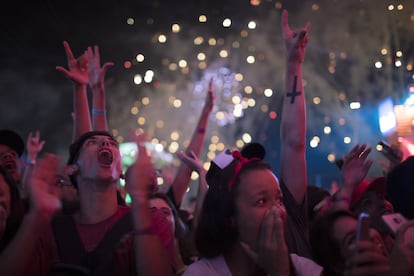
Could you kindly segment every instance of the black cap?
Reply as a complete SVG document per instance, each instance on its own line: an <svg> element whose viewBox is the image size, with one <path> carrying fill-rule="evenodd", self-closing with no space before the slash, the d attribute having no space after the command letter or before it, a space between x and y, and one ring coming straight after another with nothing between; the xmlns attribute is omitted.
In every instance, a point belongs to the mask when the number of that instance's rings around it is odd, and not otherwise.
<svg viewBox="0 0 414 276"><path fill-rule="evenodd" d="M25 147L24 142L20 135L18 134L14 131L7 129L1 129L0 132L0 144L3 144L16 151L19 157L23 154Z"/></svg>

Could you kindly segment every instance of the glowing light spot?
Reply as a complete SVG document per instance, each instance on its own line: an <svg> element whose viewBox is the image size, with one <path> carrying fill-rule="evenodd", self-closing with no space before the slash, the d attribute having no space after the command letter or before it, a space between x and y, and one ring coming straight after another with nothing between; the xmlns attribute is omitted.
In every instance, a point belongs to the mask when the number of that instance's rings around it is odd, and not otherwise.
<svg viewBox="0 0 414 276"><path fill-rule="evenodd" d="M173 33L178 33L179 32L181 28L179 24L175 23L176 24L173 24L171 28Z"/></svg>
<svg viewBox="0 0 414 276"><path fill-rule="evenodd" d="M187 61L183 59L181 59L180 61L179 59L178 66L181 68L183 68L187 66Z"/></svg>
<svg viewBox="0 0 414 276"><path fill-rule="evenodd" d="M338 121L339 125L343 126L343 124L344 126L346 122L344 118L340 118Z"/></svg>
<svg viewBox="0 0 414 276"><path fill-rule="evenodd" d="M225 18L222 23L223 27L227 28L231 26L232 22L230 18Z"/></svg>
<svg viewBox="0 0 414 276"><path fill-rule="evenodd" d="M195 38L193 43L196 45L200 45L204 42L204 38L201 36L199 36Z"/></svg>
<svg viewBox="0 0 414 276"><path fill-rule="evenodd" d="M148 105L150 103L150 99L147 97L143 97L141 101L143 105Z"/></svg>
<svg viewBox="0 0 414 276"><path fill-rule="evenodd" d="M228 52L225 50L221 50L219 54L219 55L221 58L225 58L228 57Z"/></svg>
<svg viewBox="0 0 414 276"><path fill-rule="evenodd" d="M256 27L256 22L252 21L251 20L248 24L248 28L251 29L255 29Z"/></svg>
<svg viewBox="0 0 414 276"><path fill-rule="evenodd" d="M402 66L402 62L400 60L396 60L395 62L395 66L397 67L401 67Z"/></svg>
<svg viewBox="0 0 414 276"><path fill-rule="evenodd" d="M346 138L345 136L343 140L345 144L347 144L351 143L352 139L350 137L346 136Z"/></svg>
<svg viewBox="0 0 414 276"><path fill-rule="evenodd" d="M179 144L177 142L173 141L169 146L168 150L170 153L174 153L178 151L177 150L179 149Z"/></svg>
<svg viewBox="0 0 414 276"><path fill-rule="evenodd" d="M182 101L180 99L176 99L175 101L174 99L173 106L176 108L180 108L182 104Z"/></svg>
<svg viewBox="0 0 414 276"><path fill-rule="evenodd" d="M216 39L215 38L211 38L208 40L208 44L211 46L215 46L217 43Z"/></svg>
<svg viewBox="0 0 414 276"><path fill-rule="evenodd" d="M264 90L264 95L269 98L273 95L273 93L272 89L268 88Z"/></svg>
<svg viewBox="0 0 414 276"><path fill-rule="evenodd" d="M137 115L139 110L138 109L137 107L132 107L130 111L132 115Z"/></svg>
<svg viewBox="0 0 414 276"><path fill-rule="evenodd" d="M335 154L331 153L329 154L328 154L327 158L329 162L333 163L334 162L336 158Z"/></svg>
<svg viewBox="0 0 414 276"><path fill-rule="evenodd" d="M140 125L144 125L146 121L147 120L143 117L139 117L137 120L137 123Z"/></svg>
<svg viewBox="0 0 414 276"><path fill-rule="evenodd" d="M240 139L238 139L235 144L237 148L241 148L244 147L245 143Z"/></svg>
<svg viewBox="0 0 414 276"><path fill-rule="evenodd" d="M134 77L134 83L138 85L142 83L142 79L143 80L141 75L140 74L136 74Z"/></svg>
<svg viewBox="0 0 414 276"><path fill-rule="evenodd" d="M255 62L255 57L253 56L248 56L246 59L247 63L252 64Z"/></svg>
<svg viewBox="0 0 414 276"><path fill-rule="evenodd" d="M360 102L352 102L348 105L351 107L349 108L354 110L356 109L360 109L361 106Z"/></svg>
<svg viewBox="0 0 414 276"><path fill-rule="evenodd" d="M140 53L136 55L136 58L137 62L142 63L143 62L145 58L143 54Z"/></svg>
<svg viewBox="0 0 414 276"><path fill-rule="evenodd" d="M244 91L246 94L251 94L253 92L253 88L250 86L245 86Z"/></svg>
<svg viewBox="0 0 414 276"><path fill-rule="evenodd" d="M127 24L129 25L133 25L135 21L134 20L133 18L128 18L126 21Z"/></svg>
<svg viewBox="0 0 414 276"><path fill-rule="evenodd" d="M198 19L200 23L204 23L207 22L207 16L205 15L200 15Z"/></svg>
<svg viewBox="0 0 414 276"><path fill-rule="evenodd" d="M321 100L319 97L314 97L313 99L313 103L316 105L320 104Z"/></svg>
<svg viewBox="0 0 414 276"><path fill-rule="evenodd" d="M276 119L277 117L277 113L273 111L272 110L269 114L269 118L272 119Z"/></svg>
<svg viewBox="0 0 414 276"><path fill-rule="evenodd" d="M168 38L164 35L162 34L158 36L158 42L164 44L162 43L166 43L167 39Z"/></svg>
<svg viewBox="0 0 414 276"><path fill-rule="evenodd" d="M375 68L379 69L382 68L382 63L380 61L376 61L374 65L375 67Z"/></svg>
<svg viewBox="0 0 414 276"><path fill-rule="evenodd" d="M250 143L252 140L252 138L250 134L248 133L244 133L242 136L242 140L246 143Z"/></svg>
<svg viewBox="0 0 414 276"><path fill-rule="evenodd" d="M171 131L170 138L173 140L178 140L180 136L178 132L177 131L173 131L172 133Z"/></svg>
<svg viewBox="0 0 414 276"><path fill-rule="evenodd" d="M130 69L132 65L133 64L129 61L125 61L124 64L123 63L125 69Z"/></svg>
<svg viewBox="0 0 414 276"><path fill-rule="evenodd" d="M203 53L198 53L197 55L197 59L200 61L202 61L206 59L206 55Z"/></svg>
<svg viewBox="0 0 414 276"><path fill-rule="evenodd" d="M243 79L243 74L239 73L235 75L235 79L239 82L241 82Z"/></svg>
<svg viewBox="0 0 414 276"><path fill-rule="evenodd" d="M216 144L219 142L219 137L217 135L213 135L211 138L211 143Z"/></svg>
<svg viewBox="0 0 414 276"><path fill-rule="evenodd" d="M325 134L330 134L331 132L331 127L327 126L325 126L323 130Z"/></svg>
<svg viewBox="0 0 414 276"><path fill-rule="evenodd" d="M233 96L232 99L232 103L234 104L238 104L242 101L241 100L239 96Z"/></svg>

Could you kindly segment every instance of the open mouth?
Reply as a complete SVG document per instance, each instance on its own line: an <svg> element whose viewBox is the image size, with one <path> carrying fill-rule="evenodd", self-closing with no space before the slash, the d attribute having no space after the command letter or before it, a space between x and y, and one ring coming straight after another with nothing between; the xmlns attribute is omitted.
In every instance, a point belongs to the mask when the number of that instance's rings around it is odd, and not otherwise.
<svg viewBox="0 0 414 276"><path fill-rule="evenodd" d="M109 150L103 149L98 153L98 157L97 158L100 163L104 165L111 165L113 161L113 155L111 151Z"/></svg>
<svg viewBox="0 0 414 276"><path fill-rule="evenodd" d="M7 161L9 162L5 162L3 165L4 168L8 171L13 171L17 169L16 163L12 161Z"/></svg>

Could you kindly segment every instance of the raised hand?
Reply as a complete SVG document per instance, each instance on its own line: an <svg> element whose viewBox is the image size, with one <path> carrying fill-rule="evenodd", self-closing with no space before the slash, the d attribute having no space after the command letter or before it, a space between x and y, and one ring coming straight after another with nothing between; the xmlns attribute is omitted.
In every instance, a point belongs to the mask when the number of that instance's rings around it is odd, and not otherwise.
<svg viewBox="0 0 414 276"><path fill-rule="evenodd" d="M215 96L214 98L213 89L213 82L214 78L212 77L211 76L209 84L208 93L205 101L204 110L211 112L213 108L214 104Z"/></svg>
<svg viewBox="0 0 414 276"><path fill-rule="evenodd" d="M127 174L126 185L126 190L130 195L133 201L134 198L139 199L147 198L148 194L154 190L154 188L156 177L156 172L150 158L144 145L145 139L143 135L140 135L135 137L138 149L138 155L135 162L131 166Z"/></svg>
<svg viewBox="0 0 414 276"><path fill-rule="evenodd" d="M310 27L310 23L308 21L305 27L300 29L294 30L291 29L288 22L288 14L287 10L283 10L282 15L282 31L285 47L287 59L302 62L304 59L306 45L308 41L308 32Z"/></svg>
<svg viewBox="0 0 414 276"><path fill-rule="evenodd" d="M57 156L53 154L46 154L44 157L39 159L39 160L33 168L28 179L28 192L31 206L29 211L50 218L61 208L61 203L57 193L55 185L56 183L56 178L59 166L59 161Z"/></svg>
<svg viewBox="0 0 414 276"><path fill-rule="evenodd" d="M27 138L26 146L27 150L28 160L35 161L39 152L42 150L45 143L45 141L44 140L40 141L40 134L37 130L33 136L33 132L29 132L29 134Z"/></svg>
<svg viewBox="0 0 414 276"><path fill-rule="evenodd" d="M193 170L200 174L200 173L205 172L205 169L203 164L198 158L192 150L191 153L187 153L182 151L175 154L179 157L179 159L182 161L189 167Z"/></svg>
<svg viewBox="0 0 414 276"><path fill-rule="evenodd" d="M87 58L89 65L88 70L89 82L89 86L92 88L96 87L99 85L103 85L105 77L105 75L109 67L113 66L115 64L112 62L105 62L102 68L100 62L100 58L99 47L95 45L93 50L92 47L88 47L87 54Z"/></svg>
<svg viewBox="0 0 414 276"><path fill-rule="evenodd" d="M68 42L64 40L63 44L66 52L68 63L68 69L61 66L57 66L56 69L61 72L67 77L74 82L78 84L82 84L84 85L88 84L88 65L89 67L88 60L87 51L84 52L80 57L76 59L73 54Z"/></svg>
<svg viewBox="0 0 414 276"><path fill-rule="evenodd" d="M349 153L345 155L343 159L344 163L341 170L342 180L343 185L348 188L352 189L362 181L366 176L373 163L372 159L371 161L366 159L371 151L371 148L364 144L360 146L357 144Z"/></svg>

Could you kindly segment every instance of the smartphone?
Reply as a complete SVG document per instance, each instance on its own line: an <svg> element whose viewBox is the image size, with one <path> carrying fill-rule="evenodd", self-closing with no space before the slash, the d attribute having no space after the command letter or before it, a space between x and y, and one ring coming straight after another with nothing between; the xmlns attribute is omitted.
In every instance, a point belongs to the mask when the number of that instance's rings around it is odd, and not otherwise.
<svg viewBox="0 0 414 276"><path fill-rule="evenodd" d="M401 160L401 157L398 152L391 147L386 141L382 140L378 142L378 145L382 146L382 150L380 152L384 154L385 155L387 154L393 158L399 160Z"/></svg>
<svg viewBox="0 0 414 276"><path fill-rule="evenodd" d="M357 230L356 237L356 241L367 240L369 240L370 224L370 217L368 213L362 212L358 217Z"/></svg>
<svg viewBox="0 0 414 276"><path fill-rule="evenodd" d="M398 230L407 220L404 216L399 213L391 213L393 214L388 214L382 215L382 219L383 221L388 227L391 231L394 237Z"/></svg>

